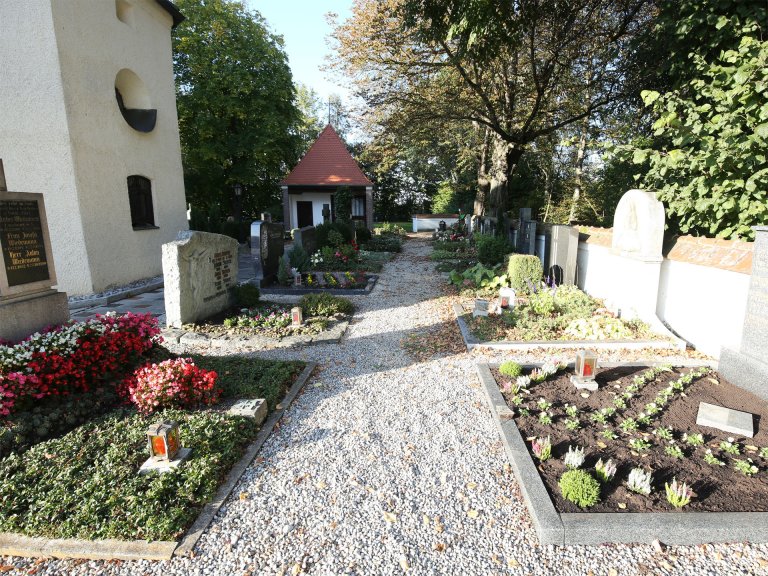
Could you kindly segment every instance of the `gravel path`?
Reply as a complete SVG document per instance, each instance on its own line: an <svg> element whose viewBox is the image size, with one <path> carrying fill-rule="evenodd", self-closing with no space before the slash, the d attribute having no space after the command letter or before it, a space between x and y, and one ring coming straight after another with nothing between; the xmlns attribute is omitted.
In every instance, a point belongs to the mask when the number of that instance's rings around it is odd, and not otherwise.
<svg viewBox="0 0 768 576"><path fill-rule="evenodd" d="M442 281L426 257L430 249L426 242L415 240L405 243L405 253L387 265L372 296L353 298L360 309L341 344L258 353L263 357L313 359L323 364L260 453L198 545L195 558L160 562L37 561L5 557L4 563L17 565L19 575L37 567L37 574L145 574L149 575L280 574L445 574L468 575L505 574L768 574L768 547L745 544L668 548L661 553L649 545L557 548L539 545L485 405L473 365L480 356L454 352L439 354L422 363L410 359L399 343L410 334L456 330L446 300L432 300Z"/></svg>

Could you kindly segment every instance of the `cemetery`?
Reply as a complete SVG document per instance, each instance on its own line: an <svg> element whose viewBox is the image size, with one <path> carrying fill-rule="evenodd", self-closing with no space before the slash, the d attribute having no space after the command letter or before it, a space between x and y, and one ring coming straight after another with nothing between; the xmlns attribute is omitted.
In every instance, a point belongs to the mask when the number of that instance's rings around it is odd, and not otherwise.
<svg viewBox="0 0 768 576"><path fill-rule="evenodd" d="M15 574L467 574L753 574L768 570L768 224L764 201L766 129L764 85L768 45L753 36L764 7L724 8L660 4L619 13L611 2L574 7L569 19L551 9L502 4L356 2L346 21L328 16L333 69L350 80L366 109L355 118L338 97L322 102L311 87L295 83L281 36L248 3L155 0L67 1L0 2L0 49L11 64L0 72L0 134L0 306L0 572ZM629 72L696 49L677 38L679 22L716 43L683 63L697 73L691 81L676 62L647 86ZM599 72L583 86L578 73L586 51ZM512 59L520 82L488 83L487 75L506 79ZM655 49L626 55L624 45ZM546 43L539 30L559 30Z"/></svg>

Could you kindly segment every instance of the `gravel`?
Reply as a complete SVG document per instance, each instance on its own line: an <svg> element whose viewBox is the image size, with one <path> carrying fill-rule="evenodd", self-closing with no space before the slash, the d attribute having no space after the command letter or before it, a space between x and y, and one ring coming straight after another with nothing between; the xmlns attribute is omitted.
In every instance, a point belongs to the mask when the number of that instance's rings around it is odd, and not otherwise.
<svg viewBox="0 0 768 576"><path fill-rule="evenodd" d="M104 291L98 293L70 296L68 298L68 302L71 304L108 297L139 288L140 288L154 284L163 280L163 275L152 277L138 280L125 285L116 286Z"/></svg>
<svg viewBox="0 0 768 576"><path fill-rule="evenodd" d="M341 344L258 352L259 357L315 360L322 364L246 473L196 548L195 558L177 558L169 562L121 562L3 559L23 573L36 566L38 574L137 574L162 575L269 574L478 574L676 574L707 575L768 573L768 546L743 544L667 548L660 552L651 545L540 547L483 399L473 362L489 356L475 353L439 354L426 362L414 363L400 346L401 338L445 322L450 313L445 298L437 306L432 299L442 284L433 264L422 258L431 249L422 239L405 242L404 253L387 266L371 296L352 297L359 309ZM541 358L535 351L518 358L527 361Z"/></svg>

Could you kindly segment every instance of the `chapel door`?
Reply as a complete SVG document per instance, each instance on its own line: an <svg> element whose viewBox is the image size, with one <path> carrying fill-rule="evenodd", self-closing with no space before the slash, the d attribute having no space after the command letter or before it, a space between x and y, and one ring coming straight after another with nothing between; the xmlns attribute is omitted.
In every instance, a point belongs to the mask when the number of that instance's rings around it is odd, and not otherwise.
<svg viewBox="0 0 768 576"><path fill-rule="evenodd" d="M300 228L308 226L313 226L313 203L310 201L296 201L297 211L297 227Z"/></svg>

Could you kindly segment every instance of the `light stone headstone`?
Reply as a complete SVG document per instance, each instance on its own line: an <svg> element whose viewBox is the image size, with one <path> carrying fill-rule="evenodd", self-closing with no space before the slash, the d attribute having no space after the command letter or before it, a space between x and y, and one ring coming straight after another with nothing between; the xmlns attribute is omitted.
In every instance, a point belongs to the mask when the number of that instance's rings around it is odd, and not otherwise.
<svg viewBox="0 0 768 576"><path fill-rule="evenodd" d="M768 400L768 364L766 360L768 344L768 226L754 227L755 235L752 269L742 334L742 339L739 351L725 348L720 352L719 371L727 380Z"/></svg>
<svg viewBox="0 0 768 576"><path fill-rule="evenodd" d="M238 242L234 239L224 235L195 231L187 231L179 233L179 240L162 245L162 259L164 279L164 294L167 323L169 327L180 327L185 324L202 320L227 309L233 304L232 288L236 285L238 274Z"/></svg>
<svg viewBox="0 0 768 576"><path fill-rule="evenodd" d="M235 403L228 411L229 414L251 418L255 419L257 424L261 424L266 419L268 411L267 402L263 399L243 399L235 402Z"/></svg>
<svg viewBox="0 0 768 576"><path fill-rule="evenodd" d="M275 280L278 269L279 259L284 254L283 225L264 221L254 221L251 225L251 254L253 259L256 282L261 285L267 285Z"/></svg>
<svg viewBox="0 0 768 576"><path fill-rule="evenodd" d="M473 311L473 317L483 316L487 317L489 314L489 302L484 299L476 299Z"/></svg>
<svg viewBox="0 0 768 576"><path fill-rule="evenodd" d="M703 402L700 402L696 422L697 425L710 427L741 436L750 437L754 436L753 414L739 411Z"/></svg>
<svg viewBox="0 0 768 576"><path fill-rule="evenodd" d="M314 226L308 226L294 230L294 246L301 246L310 256L317 250L316 231Z"/></svg>
<svg viewBox="0 0 768 576"><path fill-rule="evenodd" d="M5 191L5 180L0 161L0 250L2 254L0 261L0 339L15 341L20 340L49 325L57 325L70 320L66 293L56 291L53 287L56 283L56 274L54 269L43 194L11 192Z"/></svg>

